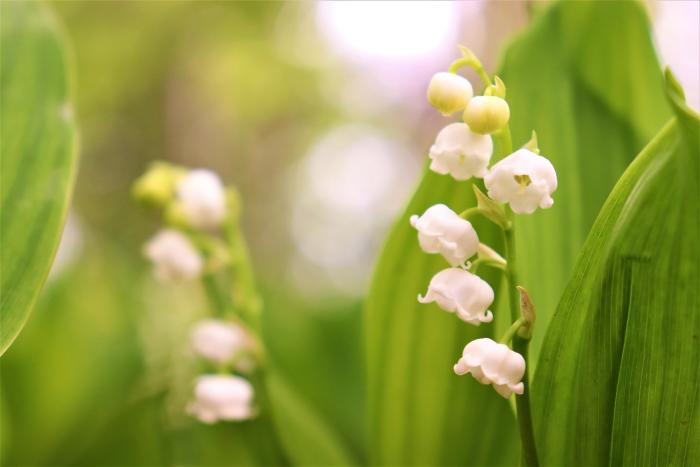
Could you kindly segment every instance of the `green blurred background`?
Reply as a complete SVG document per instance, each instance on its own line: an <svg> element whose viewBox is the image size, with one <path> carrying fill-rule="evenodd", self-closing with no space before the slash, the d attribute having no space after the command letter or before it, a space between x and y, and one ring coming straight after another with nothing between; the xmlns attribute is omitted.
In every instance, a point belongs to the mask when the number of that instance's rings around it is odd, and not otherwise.
<svg viewBox="0 0 700 467"><path fill-rule="evenodd" d="M526 26L536 4L522 2L406 3L313 3L178 1L79 2L48 2L63 24L75 62L75 95L81 133L80 169L72 211L52 274L27 327L2 360L2 461L4 465L49 465L276 464L289 462L279 450L268 417L243 425L200 426L182 414L197 367L186 349L189 324L208 311L198 286L172 287L155 283L141 254L142 243L159 227L156 218L130 201L129 186L152 160L163 159L189 166L212 168L241 191L244 202L243 224L265 300L264 328L273 364L291 388L331 425L360 462L364 457L364 381L360 311L373 263L387 229L414 189L426 149L444 121L426 106L424 91L429 77L456 57L456 43L468 44L493 71L501 46ZM693 42L696 51L679 50L678 37L697 33L697 2L662 2L649 4L663 61L671 64L686 88L690 104L698 108L698 68L697 36Z"/></svg>

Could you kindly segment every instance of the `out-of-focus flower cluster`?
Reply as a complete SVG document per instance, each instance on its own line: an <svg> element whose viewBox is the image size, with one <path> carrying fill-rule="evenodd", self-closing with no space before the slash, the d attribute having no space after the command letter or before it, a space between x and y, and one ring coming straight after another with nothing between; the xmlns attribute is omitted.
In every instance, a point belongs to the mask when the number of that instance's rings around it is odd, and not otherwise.
<svg viewBox="0 0 700 467"><path fill-rule="evenodd" d="M261 355L259 340L251 330L251 325L239 311L245 304L234 304L232 285L220 280L217 275L223 271L242 266L233 262L232 257L242 258L238 221L239 202L236 191L224 186L217 174L204 168L191 170L163 162L157 162L133 184L133 195L138 201L161 210L165 226L146 242L143 253L152 263L154 277L163 283L201 279L212 302L212 314L219 318L207 318L195 324L191 333L191 350L213 371L196 378L193 398L186 411L204 423L244 420L255 416L254 387L243 375L255 371Z"/></svg>

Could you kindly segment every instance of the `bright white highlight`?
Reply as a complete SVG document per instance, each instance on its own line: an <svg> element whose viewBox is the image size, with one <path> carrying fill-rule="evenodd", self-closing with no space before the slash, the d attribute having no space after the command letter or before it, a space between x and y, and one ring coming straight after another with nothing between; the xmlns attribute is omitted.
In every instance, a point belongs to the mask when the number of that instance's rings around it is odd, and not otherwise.
<svg viewBox="0 0 700 467"><path fill-rule="evenodd" d="M317 7L317 22L331 44L342 53L351 55L356 58L409 60L424 57L443 49L454 42L456 29L455 19L458 15L455 6L452 2L408 1L351 1L347 2L318 2Z"/></svg>

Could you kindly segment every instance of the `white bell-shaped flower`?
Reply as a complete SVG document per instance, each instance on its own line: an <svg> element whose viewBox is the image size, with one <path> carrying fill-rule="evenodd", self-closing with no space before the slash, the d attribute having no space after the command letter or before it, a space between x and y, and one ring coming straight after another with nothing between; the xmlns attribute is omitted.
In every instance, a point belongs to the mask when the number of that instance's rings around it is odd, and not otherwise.
<svg viewBox="0 0 700 467"><path fill-rule="evenodd" d="M493 150L493 143L490 136L477 134L471 131L468 124L457 122L448 125L439 132L435 142L430 148L429 155L431 160L430 169L439 174L450 174L455 180L466 180L472 177L482 178L487 173L487 169Z"/></svg>
<svg viewBox="0 0 700 467"><path fill-rule="evenodd" d="M194 401L190 402L187 408L188 413L195 416L202 422L211 424L221 420L234 421L252 418L255 414L252 405L254 390L251 384L241 377L229 375L204 375L197 379L194 391Z"/></svg>
<svg viewBox="0 0 700 467"><path fill-rule="evenodd" d="M470 372L474 378L482 384L492 385L497 392L505 398L509 398L512 393L524 394L524 385L521 381L525 373L526 365L524 358L518 353L511 350L507 345L498 343L488 338L479 338L466 345L463 351L463 355L454 366L455 374L462 375Z"/></svg>
<svg viewBox="0 0 700 467"><path fill-rule="evenodd" d="M456 313L458 317L464 321L474 325L493 321L492 312L488 310L494 299L494 292L490 285L478 276L459 268L448 268L437 273L431 280L425 296L418 295L418 301L422 303L436 302L445 311Z"/></svg>
<svg viewBox="0 0 700 467"><path fill-rule="evenodd" d="M438 204L428 208L422 216L413 215L410 219L411 225L418 230L418 240L423 251L427 253L439 253L454 267L462 264L477 252L479 241L478 237L471 223L461 217L444 204Z"/></svg>
<svg viewBox="0 0 700 467"><path fill-rule="evenodd" d="M173 281L197 278L201 274L204 263L203 258L190 241L183 233L170 229L165 229L160 231L145 244L144 255L153 263L154 273L157 279L163 281Z"/></svg>
<svg viewBox="0 0 700 467"><path fill-rule="evenodd" d="M240 326L230 322L216 319L206 319L197 323L193 329L191 336L192 347L194 352L201 357L219 364L224 364L231 361L239 352L244 352L250 348L250 339L246 331Z"/></svg>
<svg viewBox="0 0 700 467"><path fill-rule="evenodd" d="M465 109L473 95L473 89L469 81L465 78L454 73L446 72L439 72L434 75L431 80L428 87L427 96L431 105L441 113L446 116Z"/></svg>
<svg viewBox="0 0 700 467"><path fill-rule="evenodd" d="M511 208L515 213L524 214L529 214L533 212L539 207L545 209L551 207L554 202L551 195L557 188L557 176L553 166L549 160L527 149L520 149L495 164L484 178L485 185L491 198L502 203L509 203Z"/></svg>
<svg viewBox="0 0 700 467"><path fill-rule="evenodd" d="M176 187L178 202L189 225L196 228L205 229L211 229L220 225L227 215L226 196L224 187L219 177L213 171L202 169L196 169L190 171L179 180Z"/></svg>

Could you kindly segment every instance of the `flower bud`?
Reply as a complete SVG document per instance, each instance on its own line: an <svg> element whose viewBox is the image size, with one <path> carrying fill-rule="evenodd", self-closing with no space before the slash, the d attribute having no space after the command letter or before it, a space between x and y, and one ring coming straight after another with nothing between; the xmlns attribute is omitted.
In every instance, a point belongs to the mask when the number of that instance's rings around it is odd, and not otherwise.
<svg viewBox="0 0 700 467"><path fill-rule="evenodd" d="M473 95L473 89L469 81L465 78L454 73L446 72L439 72L434 75L429 84L427 94L428 100L433 107L446 116L465 109Z"/></svg>
<svg viewBox="0 0 700 467"><path fill-rule="evenodd" d="M410 219L411 225L418 230L418 239L422 250L427 253L439 253L453 266L463 265L465 261L476 253L479 243L478 237L470 222L460 217L445 204L437 204L427 209L422 216L413 215Z"/></svg>
<svg viewBox="0 0 700 467"><path fill-rule="evenodd" d="M455 374L462 375L470 372L474 378L482 384L492 385L497 392L506 399L510 397L512 393L524 394L524 385L521 381L525 373L526 364L524 358L518 353L511 350L507 345L498 343L488 338L481 338L473 341L466 345L463 351L463 355L454 366Z"/></svg>
<svg viewBox="0 0 700 467"><path fill-rule="evenodd" d="M139 201L156 206L164 206L174 198L176 182L184 175L184 170L168 163L160 162L154 162L146 172L134 182L132 189L133 196Z"/></svg>
<svg viewBox="0 0 700 467"><path fill-rule="evenodd" d="M473 132L484 135L493 133L505 127L509 121L510 113L509 106L505 100L496 96L477 96L470 101L465 110L463 116L464 122L467 123Z"/></svg>
<svg viewBox="0 0 700 467"><path fill-rule="evenodd" d="M188 405L187 411L196 417L202 422L211 424L221 420L244 420L254 417L254 412L252 406L254 391L252 385L246 380L238 376L224 375L206 375L198 378L196 383L194 392L195 400Z"/></svg>
<svg viewBox="0 0 700 467"><path fill-rule="evenodd" d="M484 180L489 196L500 203L509 203L513 212L521 214L529 214L533 212L539 207L545 209L551 207L554 202L551 195L557 188L557 176L554 168L549 160L526 149L520 149L492 166Z"/></svg>
<svg viewBox="0 0 700 467"><path fill-rule="evenodd" d="M159 281L173 281L187 279L193 279L199 276L203 268L203 259L187 237L180 232L168 228L159 232L147 242L144 248L144 255L153 262L154 274Z"/></svg>
<svg viewBox="0 0 700 467"><path fill-rule="evenodd" d="M201 229L210 229L218 227L223 221L227 215L226 196L222 182L214 172L203 169L196 169L189 172L177 183L176 190L179 204L190 226Z"/></svg>
<svg viewBox="0 0 700 467"><path fill-rule="evenodd" d="M194 352L199 356L218 364L225 364L231 361L234 357L250 348L250 340L248 335L243 328L233 323L215 319L206 319L197 323L193 329L191 336L192 347Z"/></svg>
<svg viewBox="0 0 700 467"><path fill-rule="evenodd" d="M448 125L439 132L434 144L430 148L429 156L431 160L430 169L439 174L450 174L455 180L466 180L472 177L482 178L487 173L487 167L493 152L493 144L491 138L486 135L479 135L472 132L467 124L457 122Z"/></svg>
<svg viewBox="0 0 700 467"><path fill-rule="evenodd" d="M418 295L418 301L422 303L436 302L443 310L450 312L455 312L460 319L474 325L479 325L483 322L491 322L493 318L492 312L487 310L494 300L494 293L490 285L479 277L467 271L457 268L449 268L437 273L431 280L425 297Z"/></svg>

